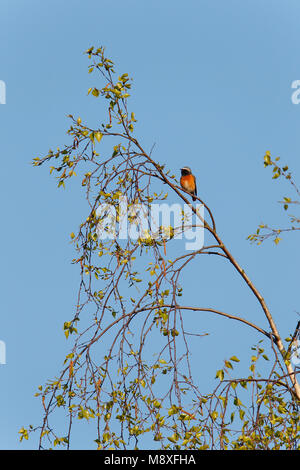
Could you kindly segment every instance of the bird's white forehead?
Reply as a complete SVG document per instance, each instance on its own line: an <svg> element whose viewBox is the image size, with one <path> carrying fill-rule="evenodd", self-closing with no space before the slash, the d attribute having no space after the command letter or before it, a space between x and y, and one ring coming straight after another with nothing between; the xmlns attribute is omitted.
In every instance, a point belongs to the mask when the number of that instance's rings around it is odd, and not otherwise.
<svg viewBox="0 0 300 470"><path fill-rule="evenodd" d="M191 169L188 167L184 167L182 168L181 169L181 170L185 170L191 172Z"/></svg>

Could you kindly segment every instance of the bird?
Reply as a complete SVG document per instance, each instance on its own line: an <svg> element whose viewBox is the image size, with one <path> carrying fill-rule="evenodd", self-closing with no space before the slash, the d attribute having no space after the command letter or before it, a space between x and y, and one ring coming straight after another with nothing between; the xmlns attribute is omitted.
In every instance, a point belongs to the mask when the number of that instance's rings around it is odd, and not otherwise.
<svg viewBox="0 0 300 470"><path fill-rule="evenodd" d="M181 174L180 183L182 188L186 190L191 194L193 195L193 201L197 200L194 196L198 195L197 194L196 178L195 177L192 173L191 169L187 166L180 169L181 170Z"/></svg>

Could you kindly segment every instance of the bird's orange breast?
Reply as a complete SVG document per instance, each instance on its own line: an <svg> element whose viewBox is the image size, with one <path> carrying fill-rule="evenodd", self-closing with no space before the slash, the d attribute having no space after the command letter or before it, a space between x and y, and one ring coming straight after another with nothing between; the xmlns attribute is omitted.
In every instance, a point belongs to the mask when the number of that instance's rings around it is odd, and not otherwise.
<svg viewBox="0 0 300 470"><path fill-rule="evenodd" d="M180 181L181 186L188 191L192 193L195 191L195 179L193 175L191 174L189 175L181 176Z"/></svg>

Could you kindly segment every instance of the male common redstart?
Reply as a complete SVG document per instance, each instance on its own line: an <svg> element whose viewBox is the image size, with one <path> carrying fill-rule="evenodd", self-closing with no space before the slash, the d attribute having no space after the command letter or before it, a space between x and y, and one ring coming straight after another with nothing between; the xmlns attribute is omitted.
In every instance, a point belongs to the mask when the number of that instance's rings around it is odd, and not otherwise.
<svg viewBox="0 0 300 470"><path fill-rule="evenodd" d="M188 167L185 167L181 168L181 175L180 182L181 186L191 194L193 195L197 195L197 191L196 180L195 176L192 173L190 168ZM197 200L195 199L197 198L193 197L193 201Z"/></svg>

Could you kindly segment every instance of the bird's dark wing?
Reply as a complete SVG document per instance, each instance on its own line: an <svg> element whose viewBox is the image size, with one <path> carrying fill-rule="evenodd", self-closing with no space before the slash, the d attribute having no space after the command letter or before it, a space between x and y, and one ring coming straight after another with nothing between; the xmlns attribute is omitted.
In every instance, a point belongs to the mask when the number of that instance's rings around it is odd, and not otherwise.
<svg viewBox="0 0 300 470"><path fill-rule="evenodd" d="M196 181L196 177L194 176L195 187L194 194L197 195L197 188Z"/></svg>

